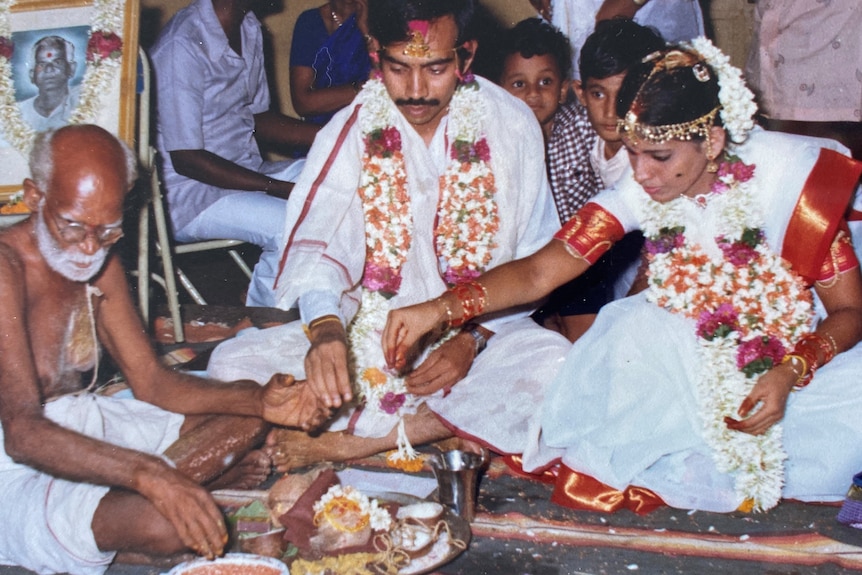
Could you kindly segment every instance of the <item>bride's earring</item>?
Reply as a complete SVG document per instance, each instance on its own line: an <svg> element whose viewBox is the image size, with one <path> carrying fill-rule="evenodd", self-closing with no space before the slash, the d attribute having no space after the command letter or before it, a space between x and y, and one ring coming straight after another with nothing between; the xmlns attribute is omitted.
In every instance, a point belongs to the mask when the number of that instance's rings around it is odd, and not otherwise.
<svg viewBox="0 0 862 575"><path fill-rule="evenodd" d="M711 141L710 134L708 131L706 134L706 156L708 161L706 167L707 173L717 173L719 168L718 164L712 156Z"/></svg>

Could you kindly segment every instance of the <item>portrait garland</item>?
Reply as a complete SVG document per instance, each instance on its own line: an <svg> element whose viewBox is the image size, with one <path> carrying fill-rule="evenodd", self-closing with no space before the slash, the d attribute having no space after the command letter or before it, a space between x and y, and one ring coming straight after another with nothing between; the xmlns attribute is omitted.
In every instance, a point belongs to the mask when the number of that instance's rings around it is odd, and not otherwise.
<svg viewBox="0 0 862 575"><path fill-rule="evenodd" d="M92 123L102 107L102 99L114 83L120 70L123 44L121 33L124 21L125 2L121 0L94 0L86 53L87 66L81 85L79 100L69 119L70 124ZM12 40L11 13L16 0L0 0L0 129L10 145L26 157L31 149L36 132L22 117L15 93L11 62L15 47Z"/></svg>

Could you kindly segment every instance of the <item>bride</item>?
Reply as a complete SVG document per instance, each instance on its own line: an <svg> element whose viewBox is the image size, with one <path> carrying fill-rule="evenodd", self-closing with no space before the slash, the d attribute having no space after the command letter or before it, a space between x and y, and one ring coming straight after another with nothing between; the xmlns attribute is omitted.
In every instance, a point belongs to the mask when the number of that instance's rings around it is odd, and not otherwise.
<svg viewBox="0 0 862 575"><path fill-rule="evenodd" d="M630 175L592 200L538 253L495 269L474 281L457 285L435 300L390 312L383 342L389 366L404 370L411 346L426 332L541 297L580 274L625 233L639 228L647 238L648 286L642 293L604 307L591 331L574 345L540 411L542 440L560 455L554 501L574 507L610 511L624 507L643 513L663 503L680 508L720 511L769 509L782 498L840 501L862 458L862 402L858 374L862 364L862 278L843 218L862 166L842 154L836 142L769 132L753 127L754 104L738 70L707 39L655 53L625 78L618 101L619 127L633 167Z"/></svg>

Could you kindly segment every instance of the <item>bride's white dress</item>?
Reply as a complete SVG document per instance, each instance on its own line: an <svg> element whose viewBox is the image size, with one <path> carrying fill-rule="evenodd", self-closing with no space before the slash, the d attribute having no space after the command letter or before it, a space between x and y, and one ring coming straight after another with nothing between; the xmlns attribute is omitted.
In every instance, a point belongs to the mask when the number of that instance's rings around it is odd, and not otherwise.
<svg viewBox="0 0 862 575"><path fill-rule="evenodd" d="M702 433L703 425L696 395L697 372L709 367L700 363L694 321L659 308L641 294L605 305L592 328L573 347L547 394L542 413L542 439L548 446L565 451L561 461L575 471L585 473L618 490L630 485L649 488L674 507L715 511L733 511L743 502L734 490L733 476L717 471ZM784 497L805 500L830 501L843 499L854 475L862 466L862 343L819 369L810 385L790 395L783 425L783 444L786 452ZM754 163L762 189L762 206L769 207L765 227L769 246L781 248L788 219L800 190L823 142L794 138L757 131L738 153L746 163ZM627 231L633 224L626 208L627 197L638 192L633 181L596 199L620 218ZM702 214L703 229L689 230L703 242L712 242L709 205Z"/></svg>

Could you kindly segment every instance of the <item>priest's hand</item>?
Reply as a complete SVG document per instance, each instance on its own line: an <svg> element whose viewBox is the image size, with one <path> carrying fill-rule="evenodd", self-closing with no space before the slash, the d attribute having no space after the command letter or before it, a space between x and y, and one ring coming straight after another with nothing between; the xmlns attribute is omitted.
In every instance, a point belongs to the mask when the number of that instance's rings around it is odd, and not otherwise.
<svg viewBox="0 0 862 575"><path fill-rule="evenodd" d="M315 395L319 398L326 408L337 408L352 399L352 389L348 369L348 350L346 332L339 319L334 316L325 316L310 322L308 335L312 345L305 359L305 368L307 381Z"/></svg>
<svg viewBox="0 0 862 575"><path fill-rule="evenodd" d="M208 491L178 471L160 461L155 464L157 469L149 469L135 474L134 486L137 491L153 504L157 511L171 523L183 544L202 556L211 559L221 555L228 540L228 535L222 512L216 504Z"/></svg>
<svg viewBox="0 0 862 575"><path fill-rule="evenodd" d="M466 376L476 355L475 341L469 333L460 332L445 342L429 354L427 358L413 371L406 376L405 383L409 392L416 395L430 395L441 389L450 388Z"/></svg>
<svg viewBox="0 0 862 575"><path fill-rule="evenodd" d="M320 400L307 382L296 382L293 376L284 374L274 374L264 388L263 397L263 418L268 422L287 427L299 427L306 431L318 427L329 417L330 411Z"/></svg>
<svg viewBox="0 0 862 575"><path fill-rule="evenodd" d="M739 419L725 418L726 425L730 429L754 435L760 435L766 432L783 418L789 394L798 377L788 364L781 364L768 371L760 377L749 394L743 401L738 410Z"/></svg>

